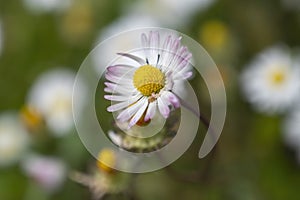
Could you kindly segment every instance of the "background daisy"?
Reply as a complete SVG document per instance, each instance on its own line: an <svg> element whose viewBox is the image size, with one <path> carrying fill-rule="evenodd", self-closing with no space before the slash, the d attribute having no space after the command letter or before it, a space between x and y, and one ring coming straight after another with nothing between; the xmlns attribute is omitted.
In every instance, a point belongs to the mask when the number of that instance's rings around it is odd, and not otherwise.
<svg viewBox="0 0 300 200"><path fill-rule="evenodd" d="M271 114L285 111L288 108L296 101L300 90L300 64L292 59L289 51L285 47L277 46L265 50L257 56L243 72L241 80L242 88L246 98L249 102L253 104L254 108L262 112Z"/></svg>
<svg viewBox="0 0 300 200"><path fill-rule="evenodd" d="M75 79L75 73L71 70L60 68L62 69L57 69L46 72L39 77L34 84L31 89L28 96L27 101L27 105L32 108L33 108L43 116L48 128L52 131L55 136L62 136L68 133L73 129L74 125L72 111L72 100L73 86ZM84 87L82 84L82 88L78 88L82 93L82 101L84 97Z"/></svg>
<svg viewBox="0 0 300 200"><path fill-rule="evenodd" d="M22 158L27 149L29 141L28 134L26 130L26 129L21 122L17 113L13 112L5 112L7 113L2 113L0 116L0 167L2 167L10 165L15 163Z"/></svg>
<svg viewBox="0 0 300 200"><path fill-rule="evenodd" d="M61 159L51 156L44 156L33 154L29 155L28 155L23 159L22 163L22 167L23 171L27 176L31 178L43 189L47 192L54 192L58 190L62 185L66 178L67 172L67 168L65 164Z"/></svg>

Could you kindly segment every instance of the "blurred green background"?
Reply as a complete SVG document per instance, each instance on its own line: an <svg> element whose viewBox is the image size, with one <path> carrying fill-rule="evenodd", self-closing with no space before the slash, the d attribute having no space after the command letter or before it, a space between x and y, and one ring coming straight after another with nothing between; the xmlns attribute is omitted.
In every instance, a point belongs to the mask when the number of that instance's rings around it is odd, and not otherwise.
<svg viewBox="0 0 300 200"><path fill-rule="evenodd" d="M268 116L254 112L250 105L244 99L239 90L239 73L248 62L259 52L265 48L274 44L283 43L293 48L300 47L300 2L294 1L299 5L290 7L279 0L254 0L250 1L228 0L216 0L205 8L197 9L177 25L175 16L172 23L160 18L156 19L162 26L183 32L202 44L217 64L223 76L227 92L228 104L227 120L221 137L214 152L200 161L197 156L206 128L201 125L198 136L187 152L171 166L176 172L191 175L196 170L206 174L196 182L178 179L166 170L137 175L135 188L136 198L145 200L160 199L235 199L239 200L264 199L299 199L300 177L300 167L297 162L295 152L287 147L283 141L281 123L283 116ZM70 7L60 11L34 12L26 7L24 1L17 0L13 1L0 0L0 18L3 44L0 56L0 111L14 110L18 111L24 106L28 91L38 76L47 70L60 66L76 71L101 36L109 26L133 12L139 2L134 0L99 0L73 1ZM0 200L37 199L90 199L91 195L88 189L68 179L56 193L49 195L44 194L31 179L24 175L18 163L11 166L0 168ZM75 131L62 138L47 137L39 140L39 144L34 144L32 148L39 153L58 156L64 160L70 169L86 172L95 161L81 143ZM209 103L205 94L201 99L203 110L209 110ZM122 195L110 195L106 199L129 199ZM147 15L154 18L160 15L153 11ZM139 9L137 13L147 12ZM167 5L164 12L169 12Z"/></svg>

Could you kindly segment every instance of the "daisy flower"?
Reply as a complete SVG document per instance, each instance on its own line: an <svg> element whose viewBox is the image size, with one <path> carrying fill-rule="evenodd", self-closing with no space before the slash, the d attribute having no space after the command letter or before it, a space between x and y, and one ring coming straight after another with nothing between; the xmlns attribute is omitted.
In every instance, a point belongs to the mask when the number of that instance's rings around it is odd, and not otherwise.
<svg viewBox="0 0 300 200"><path fill-rule="evenodd" d="M29 93L27 101L27 106L33 109L41 115L44 119L48 128L52 131L55 136L63 136L71 131L74 126L73 114L72 109L72 102L73 86L75 79L75 75L76 75L73 71L65 69L56 69L44 73L37 79ZM82 95L81 101L83 101L84 93L84 87L82 83L82 87L79 88Z"/></svg>
<svg viewBox="0 0 300 200"><path fill-rule="evenodd" d="M173 90L176 86L192 76L191 68L189 64L192 54L188 51L187 47L181 45L181 37L175 37L171 35L167 36L164 41L162 47L160 44L160 34L156 31L150 31L148 35L143 33L141 36L142 48L145 54L144 59L133 54L125 53L119 53L120 56L128 58L135 61L137 65L117 64L107 67L107 72L105 76L108 82L105 82L106 87L105 92L112 94L104 95L105 99L117 102L108 107L106 111L113 112L120 112L116 119L123 122L129 121L128 129L136 124L141 125L147 124L155 116L157 108L164 118L168 118L171 109L180 107L180 103L179 99Z"/></svg>
<svg viewBox="0 0 300 200"><path fill-rule="evenodd" d="M57 190L61 187L63 183L66 178L67 170L66 166L64 162L58 158L54 157L43 156L37 155L30 155L23 160L22 164L22 168L25 174L30 177L34 179L45 191L49 192L53 192Z"/></svg>
<svg viewBox="0 0 300 200"><path fill-rule="evenodd" d="M250 65L246 68L241 77L242 89L248 101L259 111L271 114L283 112L291 106L297 99L300 88L300 83L299 62L294 61L291 57L289 51L282 47L278 46L267 49L255 58Z"/></svg>
<svg viewBox="0 0 300 200"><path fill-rule="evenodd" d="M4 113L0 115L0 166L7 166L12 164L18 161L22 156L26 150L28 146L29 138L28 139L28 134L25 127L23 125L17 114L12 112L7 112L9 113Z"/></svg>

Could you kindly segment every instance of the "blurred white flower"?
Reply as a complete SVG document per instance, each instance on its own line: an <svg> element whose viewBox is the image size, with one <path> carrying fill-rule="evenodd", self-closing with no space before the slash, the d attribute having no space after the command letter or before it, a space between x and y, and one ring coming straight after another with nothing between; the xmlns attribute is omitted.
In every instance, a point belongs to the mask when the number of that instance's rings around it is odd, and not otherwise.
<svg viewBox="0 0 300 200"><path fill-rule="evenodd" d="M18 161L23 155L26 150L29 141L28 134L25 127L22 124L17 113L9 112L8 113L4 113L0 115L0 167L10 165Z"/></svg>
<svg viewBox="0 0 300 200"><path fill-rule="evenodd" d="M185 25L188 23L189 18L193 16L198 12L202 11L206 9L216 1L214 0L188 0L184 1L172 0L146 0L144 1L139 1L130 8L129 7L129 12L134 12L138 14L153 16L157 20L166 25L175 27Z"/></svg>
<svg viewBox="0 0 300 200"><path fill-rule="evenodd" d="M54 157L50 157L37 155L27 155L29 156L25 157L22 163L22 168L24 172L27 176L31 178L39 184L45 191L49 192L53 192L59 189L62 185L66 178L67 170L67 168L64 162L58 158Z"/></svg>
<svg viewBox="0 0 300 200"><path fill-rule="evenodd" d="M264 112L269 114L280 113L284 111L294 104L298 100L298 96L300 89L300 63L297 61L292 59L289 51L283 47L277 46L268 49L259 54L245 70L242 74L241 79L242 89L248 101L259 111Z"/></svg>
<svg viewBox="0 0 300 200"><path fill-rule="evenodd" d="M40 13L56 11L62 11L70 7L71 3L72 0L23 0L24 6L29 10L34 13Z"/></svg>
<svg viewBox="0 0 300 200"><path fill-rule="evenodd" d="M2 27L2 23L0 20L0 54L1 56L3 45L3 32Z"/></svg>
<svg viewBox="0 0 300 200"><path fill-rule="evenodd" d="M282 5L286 8L290 10L299 11L300 11L300 1L298 0L281 0Z"/></svg>
<svg viewBox="0 0 300 200"><path fill-rule="evenodd" d="M286 144L290 147L296 151L298 158L297 157L299 164L300 162L300 105L297 105L287 117L285 120L283 127L283 136Z"/></svg>
<svg viewBox="0 0 300 200"><path fill-rule="evenodd" d="M34 84L29 94L27 104L31 107L36 109L43 116L47 126L52 131L55 136L62 136L70 132L74 126L72 111L72 102L73 86L75 79L75 72L65 69L56 69L47 72L41 75ZM84 86L82 83L82 88L76 88L81 90L82 95L80 96L83 98L78 101L83 101L84 97Z"/></svg>
<svg viewBox="0 0 300 200"><path fill-rule="evenodd" d="M138 28L159 26L161 24L151 17L143 15L136 15L135 13L125 16L123 16L115 21L100 32L100 34L96 41L96 45L104 41L108 38L114 35L121 33L121 32ZM93 52L92 57L95 67L96 72L99 72L101 68L106 66L110 63L104 63L102 58L111 57L115 57L115 52L123 52L128 51L128 47L138 46L140 41L132 37L125 40L124 38L116 37L110 41L109 45L105 45L105 47L98 46ZM135 63L124 59L124 62L128 63Z"/></svg>

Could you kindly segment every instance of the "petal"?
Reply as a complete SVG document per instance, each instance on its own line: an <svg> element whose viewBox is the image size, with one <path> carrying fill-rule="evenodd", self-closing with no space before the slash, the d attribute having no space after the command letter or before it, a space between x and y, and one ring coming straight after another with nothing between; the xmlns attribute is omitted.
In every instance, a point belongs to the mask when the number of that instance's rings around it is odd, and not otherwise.
<svg viewBox="0 0 300 200"><path fill-rule="evenodd" d="M190 78L193 74L193 72L191 71L181 70L172 77L174 81L175 80L181 80L179 79L185 80Z"/></svg>
<svg viewBox="0 0 300 200"><path fill-rule="evenodd" d="M104 97L106 100L115 101L127 101L130 97L131 96L126 96L112 95L104 95Z"/></svg>
<svg viewBox="0 0 300 200"><path fill-rule="evenodd" d="M143 105L148 102L146 98L144 98L139 100L138 101L124 110L117 116L117 120L121 120L119 121L124 122L130 119L142 106Z"/></svg>
<svg viewBox="0 0 300 200"><path fill-rule="evenodd" d="M104 89L105 92L115 94L122 94L124 96L129 96L129 95L131 96L139 92L132 86L128 85L120 85L112 83L106 82L107 87L105 88Z"/></svg>
<svg viewBox="0 0 300 200"><path fill-rule="evenodd" d="M107 69L107 71L114 75L119 76L121 76L125 74L132 73L134 72L132 71L136 68L135 67L128 65L116 65L112 66L109 66Z"/></svg>
<svg viewBox="0 0 300 200"><path fill-rule="evenodd" d="M137 62L141 65L145 65L146 64L145 60L137 56L131 54L125 53L116 53L119 55L130 58L131 59L132 59Z"/></svg>
<svg viewBox="0 0 300 200"><path fill-rule="evenodd" d="M188 78L192 77L193 73L194 72L190 71L186 73L185 73L183 77L185 79L190 79Z"/></svg>
<svg viewBox="0 0 300 200"><path fill-rule="evenodd" d="M137 123L140 118L141 118L145 111L148 105L148 102L146 101L133 117L130 121L129 124L129 128L130 128Z"/></svg>
<svg viewBox="0 0 300 200"><path fill-rule="evenodd" d="M147 58L150 59L151 59L150 62L152 64L156 64L157 62L157 57L159 53L159 47L160 39L159 32L157 31L152 32L152 30L149 34L149 45L151 54L151 58Z"/></svg>
<svg viewBox="0 0 300 200"><path fill-rule="evenodd" d="M150 40L150 46L154 47L156 51L160 46L160 36L158 31L155 31L153 34L152 40Z"/></svg>
<svg viewBox="0 0 300 200"><path fill-rule="evenodd" d="M148 110L147 108L147 113L146 113L144 121L148 121L148 120L153 118L154 117L156 112L157 102L155 101L150 103L149 102Z"/></svg>
<svg viewBox="0 0 300 200"><path fill-rule="evenodd" d="M177 54L177 52L180 46L181 37L174 39L171 49L171 53L172 52L176 54Z"/></svg>
<svg viewBox="0 0 300 200"><path fill-rule="evenodd" d="M134 87L132 81L128 82L122 82L122 86L129 89L134 89ZM105 86L106 86L111 89L114 89L114 87L119 87L119 85L115 83L108 82L104 82Z"/></svg>
<svg viewBox="0 0 300 200"><path fill-rule="evenodd" d="M180 106L180 101L177 97L176 95L171 92L167 91L166 93L166 97L169 102L175 107L173 108L179 108Z"/></svg>
<svg viewBox="0 0 300 200"><path fill-rule="evenodd" d="M178 58L177 61L176 66L180 65L180 63L186 60L189 60L189 58L187 58L187 54L188 55L190 54L191 56L191 53L189 52L188 51L187 47L180 47L182 48L178 51L177 58Z"/></svg>
<svg viewBox="0 0 300 200"><path fill-rule="evenodd" d="M146 49L147 49L149 45L148 42L147 37L145 33L144 32L141 36L142 47Z"/></svg>
<svg viewBox="0 0 300 200"><path fill-rule="evenodd" d="M165 41L163 45L163 49L165 50L169 49L169 47L171 43L172 39L172 37L170 34Z"/></svg>
<svg viewBox="0 0 300 200"><path fill-rule="evenodd" d="M172 38L170 34L165 41L163 45L163 47L161 51L161 58L159 64L159 65L166 66L167 66L167 60L168 60L170 55L168 54L170 54L169 50L172 40Z"/></svg>
<svg viewBox="0 0 300 200"><path fill-rule="evenodd" d="M132 78L127 74L125 74L122 76L117 76L109 72L108 71L105 75L105 78L110 81L116 83L122 82L127 83L125 82L129 83L132 82Z"/></svg>
<svg viewBox="0 0 300 200"><path fill-rule="evenodd" d="M159 98L157 99L158 103L158 107L160 112L164 118L167 118L169 116L170 110L168 106L163 100L162 98Z"/></svg>
<svg viewBox="0 0 300 200"><path fill-rule="evenodd" d="M149 52L149 43L147 37L145 33L144 32L141 36L141 40L142 46L143 47L146 59L148 59L150 57Z"/></svg>
<svg viewBox="0 0 300 200"><path fill-rule="evenodd" d="M113 112L123 109L127 107L138 100L140 97L141 96L136 96L136 97L123 102L114 104L108 107L107 110L109 112Z"/></svg>

